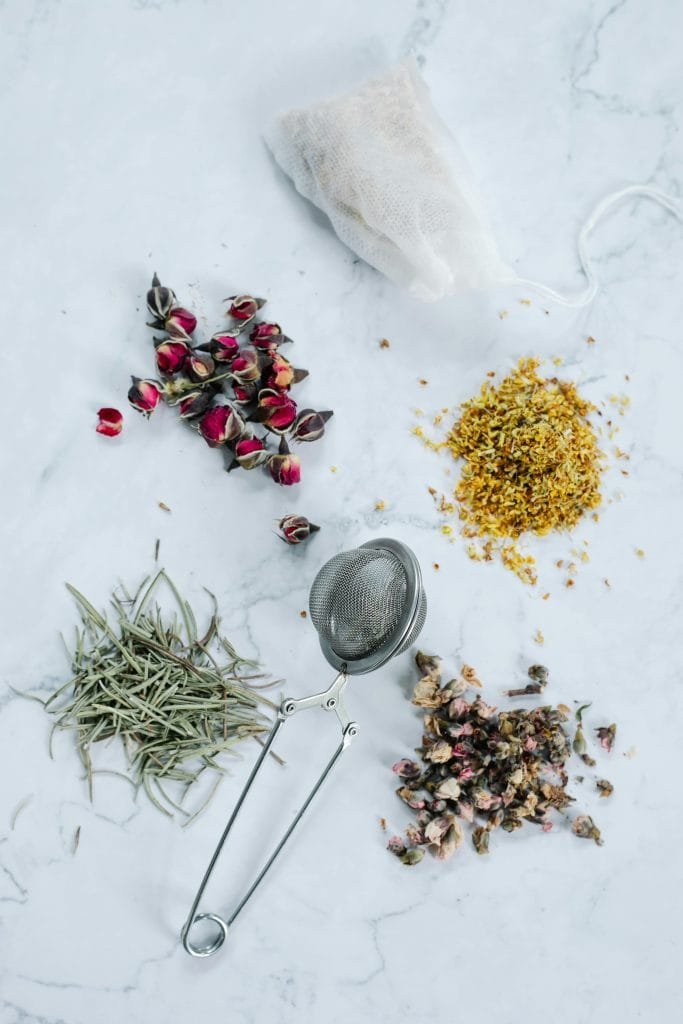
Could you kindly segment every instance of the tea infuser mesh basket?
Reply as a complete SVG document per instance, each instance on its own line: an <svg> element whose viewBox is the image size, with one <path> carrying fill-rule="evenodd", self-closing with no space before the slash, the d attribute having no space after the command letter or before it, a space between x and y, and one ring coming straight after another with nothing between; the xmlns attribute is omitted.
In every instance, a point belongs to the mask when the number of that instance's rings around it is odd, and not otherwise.
<svg viewBox="0 0 683 1024"><path fill-rule="evenodd" d="M323 654L339 674L327 690L305 698L286 698L282 701L273 726L217 845L196 895L181 934L184 949L194 957L212 956L222 945L229 929L272 865L332 769L358 732L358 725L349 719L343 701L343 693L349 677L374 671L405 650L416 640L426 620L427 606L419 564L413 552L399 541L381 538L335 556L320 569L311 587L309 602L311 619L318 633ZM278 844L243 897L227 919L212 913L196 913L216 863L244 801L282 724L296 712L314 707L335 713L342 729L341 741ZM213 938L202 945L190 941L190 930L202 921L214 927Z"/></svg>

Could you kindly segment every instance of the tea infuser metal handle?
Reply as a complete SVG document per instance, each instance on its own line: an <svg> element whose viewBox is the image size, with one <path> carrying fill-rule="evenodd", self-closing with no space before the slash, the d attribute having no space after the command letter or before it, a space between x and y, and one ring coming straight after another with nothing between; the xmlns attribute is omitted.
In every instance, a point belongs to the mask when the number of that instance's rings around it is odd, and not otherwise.
<svg viewBox="0 0 683 1024"><path fill-rule="evenodd" d="M280 705L275 721L221 836L193 901L188 917L181 933L182 946L193 957L209 957L221 948L227 936L228 930L253 894L277 858L327 777L358 732L358 724L350 720L343 702L343 692L348 681L347 671L343 668L328 690L303 698L285 698ZM280 728L286 720L298 712L312 708L321 708L335 713L342 730L341 741L269 858L246 893L242 898L227 920L216 914L210 913L197 914L199 904L239 812ZM203 945L193 945L188 934L194 925L202 921L211 921L217 926L218 932L214 939Z"/></svg>

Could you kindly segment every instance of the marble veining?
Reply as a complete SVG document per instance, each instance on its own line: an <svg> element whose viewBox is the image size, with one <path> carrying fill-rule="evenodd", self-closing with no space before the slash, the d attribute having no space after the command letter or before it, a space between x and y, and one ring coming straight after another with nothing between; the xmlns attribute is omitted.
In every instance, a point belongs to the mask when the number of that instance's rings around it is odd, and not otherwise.
<svg viewBox="0 0 683 1024"><path fill-rule="evenodd" d="M500 1024L660 1024L679 1013L682 899L680 789L683 467L682 226L650 203L625 202L595 231L590 248L603 287L590 309L565 311L516 288L424 306L403 295L339 243L323 219L296 194L263 147L261 130L295 85L311 100L371 61L415 54L440 113L469 158L505 258L522 275L567 291L580 288L575 235L594 203L612 189L642 181L679 195L682 165L679 40L683 14L676 0L577 0L573 4L392 0L352 9L336 0L287 2L8 0L0 6L0 125L5 143L0 194L4 312L2 663L0 681L0 1024L155 1024L202 1018L245 1024L490 1020ZM399 831L407 820L393 792L392 763L419 742L419 719L407 698L415 674L408 656L349 686L347 704L361 731L282 861L236 925L220 957L194 962L180 950L177 934L212 847L256 753L245 747L206 814L188 831L164 818L117 779L100 777L91 805L69 736L57 736L51 761L45 712L16 692L49 693L68 671L58 636L75 622L66 579L101 604L117 579L133 582L150 569L157 537L163 563L195 603L209 612L202 584L217 594L227 635L299 697L330 680L313 627L300 614L317 567L337 551L387 533L413 546L424 568L430 612L421 642L454 670L464 661L476 666L493 703L540 658L551 670L548 700L590 702L586 730L616 720L619 742L599 768L616 786L609 802L575 782L576 806L595 815L606 841L601 849L570 836L568 827L497 837L487 860L465 847L452 862L405 869L386 852L379 817ZM472 394L488 370L502 371L532 352L552 360L622 429L615 441L630 459L610 462L601 521L535 544L542 581L532 592L497 565L476 565L445 535L427 489L452 486L454 467L411 437L411 427ZM146 424L125 406L128 376L151 371L143 292L156 269L199 314L201 331L215 329L225 295L244 288L269 296L272 314L296 340L293 361L311 370L299 398L337 411L325 438L305 451L303 484L291 494L258 477L221 474L219 458L162 411ZM283 745L288 768L268 770L258 801L212 885L206 909L227 909L274 830L284 825L335 738L320 720L303 716ZM289 510L304 513L323 527L308 545L292 552L273 537L273 521ZM110 403L124 409L125 432L113 442L94 434L95 411ZM570 592L554 563L585 541L591 556ZM630 398L623 418L609 402L610 394Z"/></svg>

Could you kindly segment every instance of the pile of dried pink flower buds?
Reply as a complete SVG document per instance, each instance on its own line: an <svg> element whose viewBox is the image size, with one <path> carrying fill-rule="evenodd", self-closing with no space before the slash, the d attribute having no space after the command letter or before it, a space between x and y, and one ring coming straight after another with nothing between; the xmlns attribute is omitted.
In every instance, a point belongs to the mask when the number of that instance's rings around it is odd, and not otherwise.
<svg viewBox="0 0 683 1024"><path fill-rule="evenodd" d="M161 285L155 273L147 298L147 306L153 318L149 326L166 334L154 338L158 379L134 378L127 397L134 408L148 417L162 400L178 408L181 418L192 424L211 447L220 447L231 454L227 469L265 467L274 481L282 486L298 483L301 476L300 459L289 450L286 435L301 443L321 438L332 412L298 408L290 393L292 386L305 378L309 372L294 367L280 352L280 345L290 341L277 323L255 320L265 300L246 295L234 296L229 299L230 326L214 334L207 344L196 344L193 337L198 321L191 311L177 304L174 291ZM281 437L277 451L268 447L268 435ZM267 432L259 437L253 431L259 425ZM240 336L249 329L248 341Z"/></svg>

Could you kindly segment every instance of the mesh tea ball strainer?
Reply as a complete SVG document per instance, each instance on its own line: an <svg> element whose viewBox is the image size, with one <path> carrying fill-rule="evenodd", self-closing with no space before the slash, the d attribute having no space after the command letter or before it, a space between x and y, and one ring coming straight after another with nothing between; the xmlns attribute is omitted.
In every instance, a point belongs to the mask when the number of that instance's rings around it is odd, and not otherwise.
<svg viewBox="0 0 683 1024"><path fill-rule="evenodd" d="M273 864L330 772L358 732L358 725L350 719L343 703L343 695L349 676L369 673L404 651L415 641L425 622L427 606L419 564L412 551L399 541L380 538L335 556L320 569L312 585L309 600L310 616L318 633L323 654L338 673L330 688L305 698L286 698L281 702L275 721L216 847L195 897L181 935L184 949L195 958L213 955L223 944L229 929ZM238 814L278 732L287 718L308 708L318 708L335 713L342 730L341 741L282 837L250 887L227 919L212 913L197 913L200 901ZM215 927L214 937L202 945L190 941L190 930L204 920Z"/></svg>

